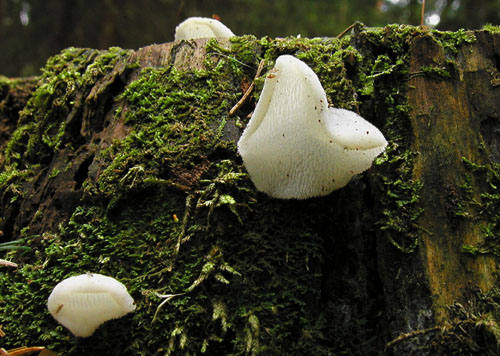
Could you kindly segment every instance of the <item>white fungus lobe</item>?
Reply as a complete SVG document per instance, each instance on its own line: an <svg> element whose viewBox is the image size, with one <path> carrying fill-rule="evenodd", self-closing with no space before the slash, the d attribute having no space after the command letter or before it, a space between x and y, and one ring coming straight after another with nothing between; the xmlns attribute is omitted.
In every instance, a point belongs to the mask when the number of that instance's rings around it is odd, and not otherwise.
<svg viewBox="0 0 500 356"><path fill-rule="evenodd" d="M175 40L189 40L201 38L227 38L235 36L233 32L226 26L219 21L211 18L194 17L190 17L177 26L175 32Z"/></svg>
<svg viewBox="0 0 500 356"><path fill-rule="evenodd" d="M135 310L135 306L134 301L127 291L124 285L113 278L98 274L91 274L90 273L68 278L59 283L53 290L48 299L48 309L52 316L61 324L70 330L75 336L86 337L91 336L99 326L106 321L122 317L126 314Z"/></svg>
<svg viewBox="0 0 500 356"><path fill-rule="evenodd" d="M387 143L382 133L373 125L352 111L334 108L328 108L326 94L317 76L305 63L290 55L282 55L277 60L275 66L267 77L259 100L252 116L238 143L238 150L254 184L258 190L276 198L289 199L305 199L310 197L327 195L334 190L344 187L354 175L361 173L370 167L375 157L385 150Z"/></svg>

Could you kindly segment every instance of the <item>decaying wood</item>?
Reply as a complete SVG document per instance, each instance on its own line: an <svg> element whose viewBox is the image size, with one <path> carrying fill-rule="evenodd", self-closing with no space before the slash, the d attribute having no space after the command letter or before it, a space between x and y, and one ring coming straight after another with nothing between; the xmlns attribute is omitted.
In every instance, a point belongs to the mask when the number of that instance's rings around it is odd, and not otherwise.
<svg viewBox="0 0 500 356"><path fill-rule="evenodd" d="M481 232L489 221L478 219L465 219L454 225L452 213L455 196L464 184L464 177L469 173L463 163L464 159L483 165L500 163L500 65L500 35L480 31L475 33L477 41L460 47L454 67L450 67L442 47L434 41L431 35L424 32L412 39L407 94L410 120L411 150L414 154L414 162L411 173L412 180L422 182L419 204L423 211L414 224L418 231L415 251L408 254L397 251L388 240L380 237L368 247L361 241L345 237L342 243L352 249L359 248L358 255L360 261L370 253L376 275L384 295L379 297L385 304L383 317L374 317L373 324L379 323L384 329L391 347L399 347L410 339L439 330L450 321L448 306L458 302L467 307L478 291L484 294L495 286L498 271L496 258L489 254L472 257L463 253L463 245L480 245L483 241ZM121 103L114 101L127 85L137 79L143 68L174 66L180 70L204 69L203 62L207 56L206 39L148 46L131 53L128 62L120 62L100 79L89 92L77 95L73 110L68 116L68 120L80 137L80 147L59 149L47 167L22 189L24 194L20 201L7 207L4 212L4 232L11 236L19 236L24 227L29 226L33 235L49 231L69 218L83 196L82 183L87 178L95 180L107 163L94 159L114 141L125 138L131 130L122 118L112 116ZM336 272L328 270L336 255L332 253L324 265L325 285L318 288L330 288ZM175 250L178 255L182 239L186 236L186 222L191 216L189 197ZM453 73L450 77L426 75L421 69L425 67L445 68ZM203 156L202 162L192 170L197 179L210 168L210 162ZM233 115L249 97L254 86L253 82L228 115ZM4 147L8 137L13 131L11 123L0 132L0 148ZM64 168L69 158L75 163L54 177L50 176L51 171ZM188 179L176 185L182 194L190 188ZM318 292L326 303L333 302L327 289ZM480 201L481 187L477 182L471 194ZM364 194L373 194L372 201L381 200L375 189ZM336 250L333 242L325 241L325 249ZM264 61L260 62L255 78L261 74ZM237 142L238 130L234 127L232 141ZM164 303L174 296L183 294L167 294ZM0 260L0 265L11 266L8 261ZM341 226L342 213L336 216ZM402 347L399 354L404 355L407 349ZM297 207L315 207L298 203ZM130 68L130 63L136 63L138 67ZM362 281L363 288L368 285L368 281ZM362 279L368 276L359 271ZM230 45L222 40L222 45Z"/></svg>

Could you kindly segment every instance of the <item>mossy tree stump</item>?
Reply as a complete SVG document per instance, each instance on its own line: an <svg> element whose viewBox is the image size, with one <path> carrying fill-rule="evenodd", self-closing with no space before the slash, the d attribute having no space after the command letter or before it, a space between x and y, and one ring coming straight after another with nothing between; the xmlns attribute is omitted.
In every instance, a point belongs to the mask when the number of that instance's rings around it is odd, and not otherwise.
<svg viewBox="0 0 500 356"><path fill-rule="evenodd" d="M318 39L237 37L229 41L204 40L153 45L134 51L113 48L107 51L71 48L49 60L40 78L25 80L2 79L0 83L0 165L1 241L21 240L26 249L7 251L0 257L18 263L18 268L0 267L0 317L6 336L0 341L4 348L41 345L61 354L207 355L429 355L442 354L481 355L498 353L499 327L497 264L499 260L500 154L500 34L496 27L479 31L446 33L407 26L392 26L372 29L357 25L350 36ZM245 171L235 145L262 90L263 78L257 80L255 93L231 118L228 113L250 84L262 58L268 71L280 54L292 54L308 63L319 76L332 105L358 111L383 132L390 144L370 170L356 177L348 186L325 197L300 201L272 199L256 191ZM126 285L137 303L136 313L104 324L90 339L76 339L47 313L46 300L53 286L64 278L89 271L113 276ZM178 294L158 308L167 295Z"/></svg>

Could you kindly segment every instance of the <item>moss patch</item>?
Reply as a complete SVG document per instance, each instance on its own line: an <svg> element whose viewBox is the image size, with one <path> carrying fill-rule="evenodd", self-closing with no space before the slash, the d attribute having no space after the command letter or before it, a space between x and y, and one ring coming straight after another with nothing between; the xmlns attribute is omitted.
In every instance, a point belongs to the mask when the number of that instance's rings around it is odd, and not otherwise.
<svg viewBox="0 0 500 356"><path fill-rule="evenodd" d="M86 120L103 122L105 116L125 127L123 136L95 149L82 166L81 197L67 220L39 234L30 233L28 225L23 236L31 251L9 251L1 257L19 263L19 269L0 269L0 312L6 337L2 341L5 348L38 344L64 355L88 354L179 355L292 355L371 354L384 349L383 291L377 276L375 234L389 241L403 257L416 250L421 182L412 180L413 154L406 93L410 42L423 31L415 27L394 25L370 30L358 24L351 35L341 39L261 38L250 36L233 38L231 50L209 41L203 70L181 71L173 66L138 69L112 102L103 99L108 112L98 112ZM256 192L237 156L235 142L264 85L262 76L251 99L232 118L227 115L254 76L259 61L264 58L267 71L281 54L292 54L305 61L318 74L332 105L357 111L381 129L390 144L369 173L357 177L348 187L325 198L302 201L277 201ZM71 48L50 60L9 142L0 174L0 189L3 206L26 197L24 187L45 170L49 180L63 176L72 163L70 159L54 167L51 162L59 151L75 154L82 145L99 145L80 132L82 108L97 82L120 65L134 66L127 62L131 52L118 49L99 51ZM105 324L89 339L75 339L47 313L45 304L52 287L64 278L89 271L113 276L126 285L137 303L137 312ZM462 33L452 42L447 34L435 34L453 48L471 39ZM382 199L374 203L371 192L377 191Z"/></svg>
<svg viewBox="0 0 500 356"><path fill-rule="evenodd" d="M8 316L4 322L6 345L17 346L28 342L45 345L54 351L69 354L77 352L151 354L303 354L328 355L332 349L360 352L377 346L371 341L359 347L353 338L374 335L374 331L362 331L371 323L355 317L347 323L336 315L337 306L321 307L321 294L324 236L338 228L317 229L325 217L317 218L321 203L279 202L257 194L235 155L234 141L225 138L234 122L226 115L242 93L241 85L245 78L252 78L259 59L264 57L270 69L278 55L292 53L307 62L318 74L332 103L340 107L357 108L362 101L371 103L360 108L363 114L377 123L372 96L378 93L380 80L400 69L391 60L399 54L362 55L354 46L353 39L257 39L245 37L234 39L232 52L210 43L204 70L182 72L173 67L144 69L118 99L115 120L122 120L129 128L128 134L97 154L94 161L104 163L96 179L86 179L82 185L85 195L69 220L53 231L27 238L32 251L21 255L12 251L6 258L22 261L22 268L6 272L0 286L4 311ZM8 164L21 172L21 168L35 172L47 163L54 151L77 143L67 139L65 121L77 87L91 85L93 76L83 78L99 55L96 51L71 49L50 60L39 86L26 108L16 133L9 144ZM75 340L47 314L44 303L52 287L63 278L88 271L114 276L127 285L137 304L136 313L104 325L91 339ZM385 35L378 29L362 38L372 45ZM11 173L6 184L29 178ZM238 113L241 121L252 108L251 102ZM176 295L159 309L162 296ZM123 53L118 50L112 58L117 61ZM353 312L361 318L369 310ZM49 121L50 114L62 119ZM341 325L346 326L350 333L343 333ZM331 318L342 324L331 325Z"/></svg>
<svg viewBox="0 0 500 356"><path fill-rule="evenodd" d="M498 187L500 184L500 165L494 163L485 165L477 164L463 157L464 166L475 176L467 175L465 183L461 187L462 199L460 205L460 209L457 213L461 218L472 219L476 221L484 221L488 222L482 227L482 244L477 246L463 245L463 251L473 256L481 254L492 254L500 259L500 242L498 237L500 230L500 222L498 214L500 207L500 194L498 194ZM470 185L473 179L483 188L479 196L479 200L476 199Z"/></svg>

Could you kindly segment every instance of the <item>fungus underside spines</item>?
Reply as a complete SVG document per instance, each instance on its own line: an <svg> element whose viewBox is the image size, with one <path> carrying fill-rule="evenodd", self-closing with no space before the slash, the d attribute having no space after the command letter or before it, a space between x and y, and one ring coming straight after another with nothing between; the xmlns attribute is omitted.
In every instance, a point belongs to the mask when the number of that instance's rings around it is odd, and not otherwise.
<svg viewBox="0 0 500 356"><path fill-rule="evenodd" d="M262 100L261 104L257 105L253 113L257 119L252 122L249 122L247 125L248 130L247 133L249 135L256 131L262 122L268 110L273 97L274 88L278 81L277 77L279 74L277 69L273 69L266 77L265 81L266 85L260 95L265 97L265 100Z"/></svg>
<svg viewBox="0 0 500 356"><path fill-rule="evenodd" d="M275 73L271 78L267 77L255 111L247 127L238 141L238 149L251 178L257 189L277 198L293 198L302 199L329 194L332 190L340 188L348 183L353 174L357 174L369 168L371 162L384 148L387 143L378 129L362 118L345 110L327 108L327 98L318 77L305 63L289 55L283 55L276 60ZM335 138L340 138L338 143Z"/></svg>

